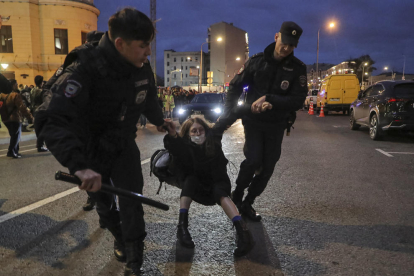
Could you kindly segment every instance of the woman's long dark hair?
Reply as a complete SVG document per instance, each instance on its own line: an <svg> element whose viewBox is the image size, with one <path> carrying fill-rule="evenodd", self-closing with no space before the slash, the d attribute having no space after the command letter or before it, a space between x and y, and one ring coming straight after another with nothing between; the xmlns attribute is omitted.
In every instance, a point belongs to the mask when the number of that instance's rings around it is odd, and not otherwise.
<svg viewBox="0 0 414 276"><path fill-rule="evenodd" d="M195 123L202 125L205 131L206 140L205 142L206 156L211 157L213 157L215 153L215 146L216 148L214 137L213 137L211 128L205 120L197 117L193 118L190 118L185 121L182 126L179 134L180 136L181 137L190 141L190 137L189 133L191 126Z"/></svg>

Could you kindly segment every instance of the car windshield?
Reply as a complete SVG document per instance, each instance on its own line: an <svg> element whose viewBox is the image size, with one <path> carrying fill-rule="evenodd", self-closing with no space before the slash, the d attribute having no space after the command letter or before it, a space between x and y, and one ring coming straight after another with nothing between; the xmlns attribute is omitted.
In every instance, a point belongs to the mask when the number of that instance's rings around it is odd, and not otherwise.
<svg viewBox="0 0 414 276"><path fill-rule="evenodd" d="M318 92L318 90L312 90L312 96L317 96Z"/></svg>
<svg viewBox="0 0 414 276"><path fill-rule="evenodd" d="M218 94L199 94L195 96L191 102L192 103L222 103L223 101L222 95Z"/></svg>
<svg viewBox="0 0 414 276"><path fill-rule="evenodd" d="M414 98L414 84L412 83L408 83L410 84L403 84L397 85L394 87L395 95L398 98Z"/></svg>

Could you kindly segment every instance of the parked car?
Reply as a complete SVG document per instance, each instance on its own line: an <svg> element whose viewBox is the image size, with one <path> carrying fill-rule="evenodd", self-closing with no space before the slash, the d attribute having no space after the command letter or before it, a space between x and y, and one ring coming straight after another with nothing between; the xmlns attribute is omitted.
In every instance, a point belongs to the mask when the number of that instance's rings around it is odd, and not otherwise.
<svg viewBox="0 0 414 276"><path fill-rule="evenodd" d="M192 116L204 116L205 119L211 122L215 122L222 113L224 109L225 98L225 94L204 93L202 94L198 94L193 98L189 104L182 106L178 111L178 116L180 124L181 124L188 118Z"/></svg>
<svg viewBox="0 0 414 276"><path fill-rule="evenodd" d="M314 89L313 90L309 90L303 106L305 109L309 110L311 100L313 103L313 108L316 109L317 103L317 99L318 91L320 90Z"/></svg>
<svg viewBox="0 0 414 276"><path fill-rule="evenodd" d="M350 128L355 131L361 126L368 126L371 139L376 140L380 139L385 132L393 129L402 130L414 130L414 81L380 81L369 87L365 90L360 92L357 99L351 104L350 109L351 113L350 120Z"/></svg>
<svg viewBox="0 0 414 276"><path fill-rule="evenodd" d="M324 114L327 115L329 111L343 111L344 114L348 113L351 104L357 97L360 87L358 79L355 74L338 74L334 75L331 75L325 78L321 82L321 87L319 92L317 96L317 113L319 113L323 103L324 109Z"/></svg>

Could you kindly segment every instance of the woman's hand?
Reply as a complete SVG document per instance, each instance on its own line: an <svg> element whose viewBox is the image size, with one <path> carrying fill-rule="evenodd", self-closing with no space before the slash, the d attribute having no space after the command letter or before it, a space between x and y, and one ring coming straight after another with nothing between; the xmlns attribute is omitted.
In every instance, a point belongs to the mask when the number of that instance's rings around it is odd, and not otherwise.
<svg viewBox="0 0 414 276"><path fill-rule="evenodd" d="M176 129L176 125L174 123L171 119L164 119L164 123L163 127L166 131L167 129L168 134L173 137L176 137L177 135Z"/></svg>
<svg viewBox="0 0 414 276"><path fill-rule="evenodd" d="M263 112L267 110L268 108L269 110L272 109L273 105L268 102L263 102L261 109L261 112Z"/></svg>

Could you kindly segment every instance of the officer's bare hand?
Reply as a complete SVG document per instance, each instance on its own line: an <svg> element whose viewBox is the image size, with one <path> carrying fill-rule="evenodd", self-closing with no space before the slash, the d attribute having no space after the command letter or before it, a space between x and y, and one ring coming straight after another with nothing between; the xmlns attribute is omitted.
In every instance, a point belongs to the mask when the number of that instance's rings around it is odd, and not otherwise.
<svg viewBox="0 0 414 276"><path fill-rule="evenodd" d="M261 112L263 112L269 109L269 110L272 109L273 105L268 102L264 102L262 105L261 110Z"/></svg>
<svg viewBox="0 0 414 276"><path fill-rule="evenodd" d="M252 104L251 109L252 113L260 113L262 110L262 106L266 99L266 96L263 96L261 97Z"/></svg>
<svg viewBox="0 0 414 276"><path fill-rule="evenodd" d="M75 174L82 182L82 183L79 187L79 189L84 190L91 192L95 192L100 190L102 185L102 178L100 174L90 169L86 169L84 170L76 171Z"/></svg>

